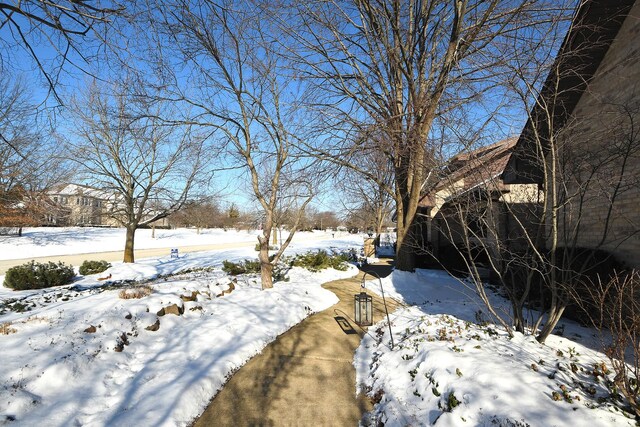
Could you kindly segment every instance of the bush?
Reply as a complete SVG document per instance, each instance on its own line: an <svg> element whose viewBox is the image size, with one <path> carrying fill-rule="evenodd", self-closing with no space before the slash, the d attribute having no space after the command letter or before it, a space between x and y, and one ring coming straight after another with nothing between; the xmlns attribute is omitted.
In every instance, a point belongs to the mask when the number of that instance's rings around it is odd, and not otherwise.
<svg viewBox="0 0 640 427"><path fill-rule="evenodd" d="M222 270L226 273L233 276L243 274L256 273L260 272L260 261L245 260L239 263L235 263L230 261L224 260Z"/></svg>
<svg viewBox="0 0 640 427"><path fill-rule="evenodd" d="M152 288L147 285L141 285L143 286L138 286L130 288L122 289L119 293L119 298L124 299L139 299L147 296L152 293Z"/></svg>
<svg viewBox="0 0 640 427"><path fill-rule="evenodd" d="M38 289L64 285L70 283L75 276L75 273L72 266L65 265L61 262L57 263L50 262L46 263L38 263L32 261L28 263L8 269L5 276L4 286L16 290L21 290Z"/></svg>
<svg viewBox="0 0 640 427"><path fill-rule="evenodd" d="M230 275L250 274L252 273L256 274L261 272L260 261L245 260L239 263L236 263L224 260L222 270ZM274 282L283 281L289 281L287 274L289 270L288 265L283 263L279 263L275 265L272 271L272 275Z"/></svg>
<svg viewBox="0 0 640 427"><path fill-rule="evenodd" d="M106 270L111 267L111 264L103 260L99 261L95 261L85 260L79 268L79 273L82 275L90 275L100 273Z"/></svg>
<svg viewBox="0 0 640 427"><path fill-rule="evenodd" d="M333 268L337 270L344 271L348 268L345 262L350 258L345 254L335 254L329 255L324 249L316 252L309 252L295 257L292 263L293 266L302 267L308 269L309 271L316 272L328 268Z"/></svg>
<svg viewBox="0 0 640 427"><path fill-rule="evenodd" d="M274 245L269 245L269 250L277 250L278 248L278 246ZM257 243L254 248L255 251L260 251L260 243Z"/></svg>

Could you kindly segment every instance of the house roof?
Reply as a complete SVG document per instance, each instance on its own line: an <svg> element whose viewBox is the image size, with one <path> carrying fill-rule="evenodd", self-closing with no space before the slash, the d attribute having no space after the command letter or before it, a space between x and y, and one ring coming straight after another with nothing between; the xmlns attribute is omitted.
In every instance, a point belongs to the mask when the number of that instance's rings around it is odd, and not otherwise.
<svg viewBox="0 0 640 427"><path fill-rule="evenodd" d="M570 29L564 39L552 68L542 88L528 120L518 140L514 153L509 161L503 179L505 183L538 183L542 181L540 166L535 159L541 157L534 154L537 146L534 137L536 133L542 142L543 148L552 131L557 131L565 125L616 37L635 0L582 0L574 15ZM553 130L549 127L548 115L553 118Z"/></svg>
<svg viewBox="0 0 640 427"><path fill-rule="evenodd" d="M105 199L109 198L108 193L98 189L84 185L69 183L61 184L53 188L48 194L55 195L76 196L80 195L92 197L100 199Z"/></svg>
<svg viewBox="0 0 640 427"><path fill-rule="evenodd" d="M483 184L500 175L504 171L512 151L518 139L514 137L497 142L491 145L481 147L473 151L460 153L450 159L445 175L438 183L435 187L435 190L423 195L420 202L420 207L431 207L436 205L436 194L440 191L455 187L455 194L464 192Z"/></svg>

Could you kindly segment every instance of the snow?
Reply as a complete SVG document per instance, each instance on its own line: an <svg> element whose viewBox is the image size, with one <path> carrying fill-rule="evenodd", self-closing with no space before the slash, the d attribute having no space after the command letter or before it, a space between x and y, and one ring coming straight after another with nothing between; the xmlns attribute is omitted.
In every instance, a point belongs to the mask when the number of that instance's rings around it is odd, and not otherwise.
<svg viewBox="0 0 640 427"><path fill-rule="evenodd" d="M125 239L125 228L70 227L40 227L38 228L24 228L22 237L12 236L0 236L0 260L5 260L49 256L116 251L123 251ZM155 229L155 238L152 238L152 229L140 229L135 232L135 249L164 248L182 246L214 245L240 242L257 243L258 230L243 231L232 229L201 229L199 234L195 229L162 229ZM319 232L300 232L293 238L297 241L303 241L315 238L331 238L331 233ZM344 233L338 233L337 238L341 235L349 238L354 237ZM285 232L282 238L286 238ZM363 237L359 236L360 242Z"/></svg>
<svg viewBox="0 0 640 427"><path fill-rule="evenodd" d="M607 357L598 351L593 331L568 321L563 321L564 337L552 334L545 345L539 344L532 336L519 334L510 339L504 331L487 319L481 305L468 285L439 271L417 270L416 273L396 272L379 282L367 282L368 291L394 298L407 304L390 315L395 345L392 350L387 321L372 326L357 350L354 360L359 388L378 402L368 421L374 426L379 420L386 426L423 425L454 426L543 426L588 425L592 426L635 425L635 421L627 417L611 403L609 391L593 374ZM499 310L508 309L507 302L495 294L491 298Z"/></svg>
<svg viewBox="0 0 640 427"><path fill-rule="evenodd" d="M0 424L23 426L127 426L132 425L185 426L201 413L229 376L278 336L314 312L328 308L336 302L336 296L319 285L324 282L355 275L354 267L345 272L326 270L315 274L295 267L289 273L290 281L276 283L273 289L262 291L257 276L239 276L235 281L220 269L222 261L257 257L252 245L240 248L182 254L177 259L167 256L139 260L134 264L115 263L104 273L82 277L69 286L33 291L13 291L0 286ZM440 271L418 270L414 273L396 271L385 279L367 282L367 290L402 302L401 307L391 314L394 348L385 319L371 328L354 355L359 391L368 393L377 404L365 423L392 426L499 426L634 425L635 421L618 409L602 379L613 375L602 373L604 357L594 331L567 321L562 321L563 336L552 334L543 346L530 336L518 334L511 339L487 314L471 286ZM27 229L27 239L1 238L2 256L19 258L22 254L73 254L99 245L100 250L121 249L122 231L111 229ZM255 233L213 230L197 235L193 230L156 230L162 247L255 240ZM290 254L318 250L361 248L364 236L343 234L333 239L326 233L300 233L286 253ZM120 298L134 292L136 286L147 286L152 292L140 298ZM508 303L496 294L489 294L498 312L510 309ZM137 247L156 244L144 231L137 236ZM184 310L181 315L159 313L174 304ZM148 330L159 321L159 330Z"/></svg>
<svg viewBox="0 0 640 427"><path fill-rule="evenodd" d="M238 260L257 256L252 248L183 254L178 260L167 257L141 260L134 264L115 263L108 271L92 276L82 277L71 285L35 291L14 291L0 288L0 321L6 334L0 334L0 422L18 426L66 426L70 425L111 426L149 425L160 426L186 426L202 411L231 374L278 336L314 312L324 310L337 302L337 296L319 286L324 282L353 276L358 271L352 266L346 271L326 270L315 274L297 267L289 271L289 282L277 282L272 289L261 291L258 277L241 275L234 281L219 268L223 259ZM302 235L287 253L303 252L312 249L348 248L361 245L362 236L348 236L317 242ZM135 299L121 299L120 292L138 285L122 283L125 279L143 281L152 291L150 295ZM66 250L73 251L73 230L62 229L55 234L64 236ZM160 310L174 304L184 309L183 315L159 314ZM160 327L157 331L148 330L158 319ZM112 275L108 281L99 281L98 277ZM29 311L20 311L17 307L28 307ZM31 234L43 236L39 230ZM43 240L55 241L54 236Z"/></svg>

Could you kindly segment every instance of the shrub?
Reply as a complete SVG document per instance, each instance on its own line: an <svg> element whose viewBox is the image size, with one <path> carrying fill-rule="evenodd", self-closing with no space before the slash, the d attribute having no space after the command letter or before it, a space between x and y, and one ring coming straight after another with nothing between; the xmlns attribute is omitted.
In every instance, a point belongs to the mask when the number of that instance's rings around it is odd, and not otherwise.
<svg viewBox="0 0 640 427"><path fill-rule="evenodd" d="M277 250L278 248L278 246L274 245L269 245L268 249L271 250ZM260 251L260 243L257 243L254 248L255 251Z"/></svg>
<svg viewBox="0 0 640 427"><path fill-rule="evenodd" d="M152 293L152 288L147 285L141 285L143 286L138 286L130 288L122 289L119 293L119 298L124 299L139 299L149 295Z"/></svg>
<svg viewBox="0 0 640 427"><path fill-rule="evenodd" d="M223 271L230 275L235 275L256 273L260 273L260 261L245 260L239 263L236 263L225 260L223 262ZM272 271L272 277L275 282L282 281L289 281L287 274L289 270L289 266L283 263L279 263L275 265Z"/></svg>
<svg viewBox="0 0 640 427"><path fill-rule="evenodd" d="M328 268L333 268L337 270L344 271L348 268L345 263L349 257L345 254L335 254L329 255L324 249L316 252L310 252L301 255L297 255L291 265L305 268L312 272L316 272Z"/></svg>
<svg viewBox="0 0 640 427"><path fill-rule="evenodd" d="M111 264L106 261L102 260L98 261L85 260L79 268L79 273L82 275L90 275L100 273L106 270L111 267Z"/></svg>
<svg viewBox="0 0 640 427"><path fill-rule="evenodd" d="M260 262L256 260L254 261L245 259L244 261L237 263L225 260L223 262L223 266L222 270L226 273L233 276L243 274L256 273L260 272Z"/></svg>
<svg viewBox="0 0 640 427"><path fill-rule="evenodd" d="M28 263L8 269L5 276L4 286L16 290L38 289L64 285L70 283L75 276L75 273L72 266L65 265L61 262L57 263L50 262L46 263L38 263L32 261Z"/></svg>

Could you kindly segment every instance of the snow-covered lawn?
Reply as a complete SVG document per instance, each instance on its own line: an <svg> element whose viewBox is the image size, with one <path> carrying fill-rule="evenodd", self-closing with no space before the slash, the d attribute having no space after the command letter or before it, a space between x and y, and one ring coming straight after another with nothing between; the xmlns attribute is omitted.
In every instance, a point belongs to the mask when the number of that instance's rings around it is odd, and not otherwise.
<svg viewBox="0 0 640 427"><path fill-rule="evenodd" d="M356 270L313 273L296 268L289 272L290 281L277 283L273 290L261 291L256 277L244 276L235 281L219 269L223 261L256 257L253 247L183 254L177 259L166 257L139 260L135 265L116 263L105 273L80 278L70 286L42 290L15 292L0 286L0 423L24 426L111 425L186 425L199 414L231 374L272 340L309 315L335 304L336 296L320 287L320 283L354 275ZM517 335L512 339L492 323L471 289L442 272L419 270L415 274L398 272L383 280L385 294L408 304L391 314L395 345L392 350L386 322L373 326L357 350L354 361L360 387L377 402L369 423L383 422L387 426L423 425L466 426L590 426L635 425L613 403L604 381L607 375L594 331L567 321L562 322L563 336L553 335L542 346L530 336ZM16 239L0 240L3 258L8 247L16 259L23 252L33 256L41 241L42 251L83 252L83 241L108 249L118 230L83 229L54 229L53 237L33 232L22 248L9 246ZM288 254L316 249L362 247L363 236L343 235L333 238L315 233L295 239ZM190 230L178 230L158 246L205 244ZM217 231L209 232L210 243L254 241L254 234ZM140 298L122 299L121 292L137 286L124 281L144 281L151 293ZM499 310L508 310L508 304L497 295L491 296ZM377 282L368 282L369 291L380 292ZM80 233L79 242L73 239L74 230ZM110 274L108 281L97 280Z"/></svg>
<svg viewBox="0 0 640 427"><path fill-rule="evenodd" d="M35 257L115 251L123 251L125 239L125 228L65 227L40 227L38 228L25 228L22 237L12 236L0 236L0 260L18 259ZM135 239L135 249L141 249L162 248L180 246L194 246L244 242L257 243L256 235L260 232L255 230L245 231L214 229L202 229L198 235L196 229L176 229L170 230L156 229L154 239L150 229L141 229L136 232ZM303 241L315 238L331 238L332 232L298 232L295 241ZM346 237L347 233L337 233ZM287 237L283 232L283 238Z"/></svg>
<svg viewBox="0 0 640 427"><path fill-rule="evenodd" d="M242 276L235 282L219 268L223 259L236 260L257 256L252 248L184 254L179 258L146 259L134 264L116 263L104 273L81 278L72 285L44 290L15 292L5 288L0 291L0 424L54 426L86 425L95 426L161 426L186 425L200 413L232 373L279 335L312 313L328 308L337 301L334 294L319 287L323 282L356 275L354 266L344 272L329 270L315 274L295 267L289 273L290 281L276 283L274 289L262 291L256 277ZM332 247L343 249L361 245L362 236L346 236L332 240L301 242L293 245L289 253ZM133 279L145 280L152 293L141 298L122 299L121 291L135 287L120 281ZM110 275L110 281L97 281L98 277ZM202 271L184 271L205 267ZM163 278L181 271L185 273ZM171 314L176 308L181 314Z"/></svg>
<svg viewBox="0 0 640 427"><path fill-rule="evenodd" d="M597 340L593 331L568 321L562 322L563 336L552 335L543 346L531 336L517 334L512 340L500 328L487 321L483 308L474 298L471 290L443 272L419 270L415 274L396 272L382 281L385 294L414 305L401 308L391 315L392 328L395 345L392 351L388 325L384 321L370 328L357 351L354 359L360 388L377 402L370 421L375 426L379 420L386 426L412 426L425 425L452 426L590 426L635 425L635 420L628 418L611 403L610 393L605 386L602 362L606 360L605 355L597 351ZM508 308L506 301L493 294L496 305ZM378 282L369 282L369 290L380 293Z"/></svg>

